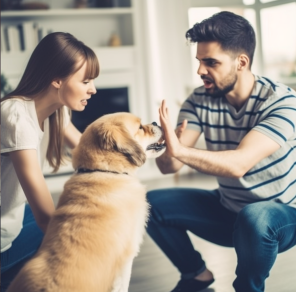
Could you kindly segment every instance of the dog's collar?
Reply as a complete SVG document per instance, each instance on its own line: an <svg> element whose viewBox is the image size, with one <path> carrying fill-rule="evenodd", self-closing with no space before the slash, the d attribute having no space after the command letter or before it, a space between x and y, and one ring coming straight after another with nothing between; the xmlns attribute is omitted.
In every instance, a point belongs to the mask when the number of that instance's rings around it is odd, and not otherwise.
<svg viewBox="0 0 296 292"><path fill-rule="evenodd" d="M122 173L114 171L108 170L96 169L92 169L78 168L76 172L77 174L82 173L100 172L112 173L117 174L123 174L128 175L128 173L126 172L122 172Z"/></svg>

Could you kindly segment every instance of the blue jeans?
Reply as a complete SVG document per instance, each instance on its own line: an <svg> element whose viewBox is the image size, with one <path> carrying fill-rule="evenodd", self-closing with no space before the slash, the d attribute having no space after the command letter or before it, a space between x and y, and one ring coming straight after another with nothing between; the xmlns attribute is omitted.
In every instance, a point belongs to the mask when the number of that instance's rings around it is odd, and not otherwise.
<svg viewBox="0 0 296 292"><path fill-rule="evenodd" d="M7 250L1 253L1 292L4 292L18 272L29 258L30 258L35 254L39 247L42 241L43 237L43 233L37 225L29 205L26 205L23 223L23 227L20 233L16 239L12 242L12 246Z"/></svg>
<svg viewBox="0 0 296 292"><path fill-rule="evenodd" d="M264 283L276 259L278 253L284 252L296 245L296 208L271 201L264 201L250 204L246 206L237 214L226 209L220 203L220 196L218 190L207 190L183 188L174 188L151 191L146 195L151 206L151 213L147 228L147 232L181 273L181 279L190 279L203 272L206 267L200 253L195 250L186 231L190 231L199 237L216 244L228 247L234 247L236 251L238 262L236 270L236 277L233 286L237 292L258 292L264 291Z"/></svg>

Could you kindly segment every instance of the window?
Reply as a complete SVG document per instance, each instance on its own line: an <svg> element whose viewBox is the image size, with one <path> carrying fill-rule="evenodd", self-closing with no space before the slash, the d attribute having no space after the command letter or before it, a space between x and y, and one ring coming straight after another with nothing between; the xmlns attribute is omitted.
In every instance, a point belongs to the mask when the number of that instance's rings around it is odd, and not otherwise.
<svg viewBox="0 0 296 292"><path fill-rule="evenodd" d="M250 5L255 4L255 0L243 0L243 4L248 5Z"/></svg>
<svg viewBox="0 0 296 292"><path fill-rule="evenodd" d="M275 80L280 80L286 83L291 83L296 77L296 2L274 7L265 8L261 10L261 20L262 42L262 48L264 60L264 73Z"/></svg>
<svg viewBox="0 0 296 292"><path fill-rule="evenodd" d="M265 3L276 1L278 0L260 0L260 2ZM279 0L279 2L280 2L280 1Z"/></svg>
<svg viewBox="0 0 296 292"><path fill-rule="evenodd" d="M188 12L189 27L192 27L195 23L203 20L220 11L231 11L244 17L250 22L256 32L257 44L252 68L252 72L256 74L265 76L284 83L291 86L296 87L296 17L296 5L295 1L267 0L242 0L240 5L238 0L233 0L233 7L228 5L232 1L226 1L228 6L223 5L219 0L210 1L213 6L207 8L207 1L196 1L192 0L192 3L196 3L196 7L191 7ZM196 77L197 65L195 58L196 50L196 46L192 46L193 78L193 82L194 86L198 86L202 84L201 79Z"/></svg>

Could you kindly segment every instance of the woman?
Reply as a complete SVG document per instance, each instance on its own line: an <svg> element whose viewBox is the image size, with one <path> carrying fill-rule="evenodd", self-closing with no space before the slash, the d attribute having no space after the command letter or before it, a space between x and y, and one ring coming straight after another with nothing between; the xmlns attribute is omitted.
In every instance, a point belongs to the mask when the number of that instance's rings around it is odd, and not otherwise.
<svg viewBox="0 0 296 292"><path fill-rule="evenodd" d="M43 163L46 159L56 172L63 162L63 150L64 142L68 147L73 148L78 144L81 134L70 121L69 115L66 107L78 111L84 110L88 100L96 91L93 81L99 74L99 64L95 53L88 47L68 33L56 32L48 35L42 39L33 52L23 75L16 89L1 100L1 181L2 185L1 228L1 292L5 290L22 265L35 253L40 245L50 219L55 209L51 195L47 187L42 171Z"/></svg>

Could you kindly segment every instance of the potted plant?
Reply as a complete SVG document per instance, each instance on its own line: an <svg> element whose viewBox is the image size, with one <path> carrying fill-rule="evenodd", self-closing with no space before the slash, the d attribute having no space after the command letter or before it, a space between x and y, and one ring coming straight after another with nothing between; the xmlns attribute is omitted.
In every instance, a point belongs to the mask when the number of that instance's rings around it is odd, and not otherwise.
<svg viewBox="0 0 296 292"><path fill-rule="evenodd" d="M7 79L4 74L1 73L1 98L3 97L10 92L11 92L12 89L11 88L9 84L8 83Z"/></svg>

